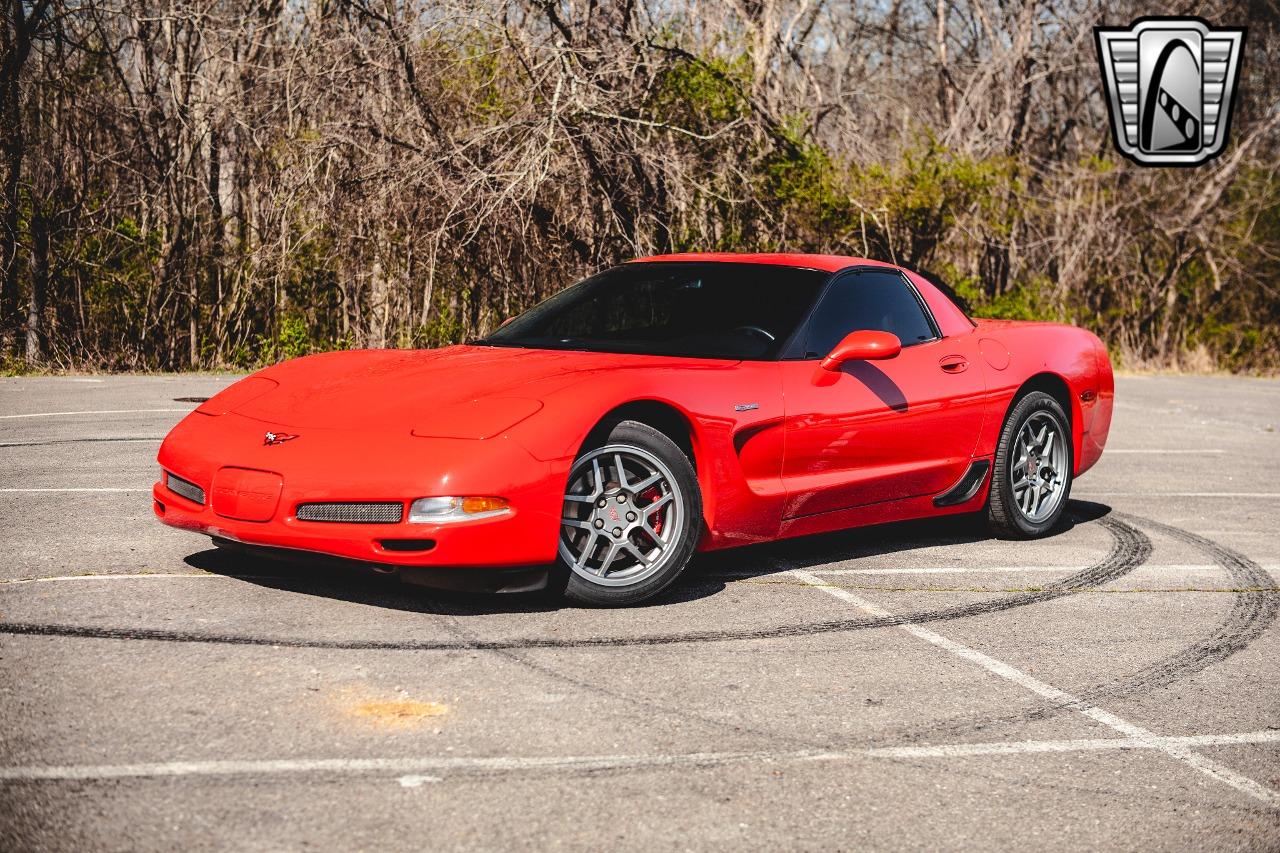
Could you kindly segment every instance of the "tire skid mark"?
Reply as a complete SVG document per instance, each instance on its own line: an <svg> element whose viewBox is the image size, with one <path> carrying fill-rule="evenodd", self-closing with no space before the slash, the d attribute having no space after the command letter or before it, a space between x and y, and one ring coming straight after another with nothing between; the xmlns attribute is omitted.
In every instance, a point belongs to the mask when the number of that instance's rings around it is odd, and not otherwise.
<svg viewBox="0 0 1280 853"><path fill-rule="evenodd" d="M1149 538L1133 525L1109 515L1095 520L1113 536L1110 552L1094 565L1034 591L984 601L882 617L856 617L754 629L706 631L624 637L598 637L578 638L532 637L497 640L466 639L411 641L349 640L307 640L295 638L272 638L241 634L217 634L156 629L98 627L51 623L0 622L0 634L190 643L372 651L458 651L489 650L650 647L704 643L791 638L966 618L1054 600L1085 588L1096 587L1126 575L1145 563L1153 549Z"/></svg>
<svg viewBox="0 0 1280 853"><path fill-rule="evenodd" d="M16 448L88 443L110 443L159 442L163 441L163 436L139 436L137 437L91 437L58 439L24 442L6 442L0 443L0 448Z"/></svg>
<svg viewBox="0 0 1280 853"><path fill-rule="evenodd" d="M1234 583L1244 589L1236 593L1231 608L1212 633L1179 651L1127 675L1071 692L1087 705L1111 698L1119 698L1166 686L1196 674L1242 650L1264 633L1280 615L1280 597L1252 587L1275 583L1265 568L1243 555L1206 537L1141 516L1115 512L1110 517L1127 526L1140 525L1196 548L1228 572ZM997 725L1042 720L1054 714L1079 709L1079 703L1041 705L1000 717L968 715L933 722L926 727L905 727L898 734L909 741L984 729Z"/></svg>
<svg viewBox="0 0 1280 853"><path fill-rule="evenodd" d="M1194 547L1227 571L1234 585L1242 589L1234 595L1231 608L1212 633L1171 656L1151 664L1124 678L1084 691L1082 695L1087 699L1127 695L1164 686L1197 673L1238 653L1263 634L1280 617L1280 598L1265 591L1274 587L1274 580L1262 566L1238 552L1200 535L1147 518L1117 513L1118 518L1137 524Z"/></svg>
<svg viewBox="0 0 1280 853"><path fill-rule="evenodd" d="M788 742L800 748L823 749L820 745L786 733L763 730L728 720L711 717L686 708L669 706L653 700L648 695L636 696L560 670L550 664L540 663L515 648L489 650L493 656L547 679L569 685L579 690L619 702L632 708L637 714L654 718L673 718L711 729L719 730L734 735L750 734L772 742ZM441 618L447 631L464 640L474 642L477 637L463 625L456 616L437 609L432 611Z"/></svg>

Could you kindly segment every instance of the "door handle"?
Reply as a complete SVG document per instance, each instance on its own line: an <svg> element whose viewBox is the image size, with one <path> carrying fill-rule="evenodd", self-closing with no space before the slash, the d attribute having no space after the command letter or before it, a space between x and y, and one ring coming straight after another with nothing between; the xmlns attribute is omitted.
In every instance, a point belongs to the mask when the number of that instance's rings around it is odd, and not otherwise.
<svg viewBox="0 0 1280 853"><path fill-rule="evenodd" d="M967 369L968 365L968 361L965 357L957 355L948 355L939 360L939 364L942 370L949 373L960 373Z"/></svg>

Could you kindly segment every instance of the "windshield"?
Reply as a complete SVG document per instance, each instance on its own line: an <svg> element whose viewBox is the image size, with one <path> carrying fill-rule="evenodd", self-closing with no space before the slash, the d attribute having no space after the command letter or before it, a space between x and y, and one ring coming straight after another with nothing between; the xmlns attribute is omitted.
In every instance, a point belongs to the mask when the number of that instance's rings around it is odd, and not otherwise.
<svg viewBox="0 0 1280 853"><path fill-rule="evenodd" d="M820 292L829 273L777 265L724 263L658 263L629 264L610 269L560 292L476 343L486 345L752 360L775 359Z"/></svg>

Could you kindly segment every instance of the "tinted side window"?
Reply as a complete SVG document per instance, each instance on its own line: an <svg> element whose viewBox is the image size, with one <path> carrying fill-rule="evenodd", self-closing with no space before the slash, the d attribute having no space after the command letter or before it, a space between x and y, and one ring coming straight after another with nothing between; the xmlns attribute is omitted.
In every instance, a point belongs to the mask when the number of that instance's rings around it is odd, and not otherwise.
<svg viewBox="0 0 1280 853"><path fill-rule="evenodd" d="M822 356L831 351L840 340L854 330L877 330L891 332L900 339L904 347L934 339L936 335L915 294L897 273L866 272L848 275L833 283L815 310L810 324L806 347L808 357Z"/></svg>

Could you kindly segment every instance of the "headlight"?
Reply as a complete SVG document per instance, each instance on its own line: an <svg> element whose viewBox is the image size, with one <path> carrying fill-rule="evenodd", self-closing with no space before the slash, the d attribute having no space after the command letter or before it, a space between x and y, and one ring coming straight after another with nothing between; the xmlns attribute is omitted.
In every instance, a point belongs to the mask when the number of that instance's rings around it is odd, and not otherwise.
<svg viewBox="0 0 1280 853"><path fill-rule="evenodd" d="M505 498L491 497L429 497L416 500L411 504L408 521L412 523L440 523L470 520L493 517L511 512L509 503Z"/></svg>

